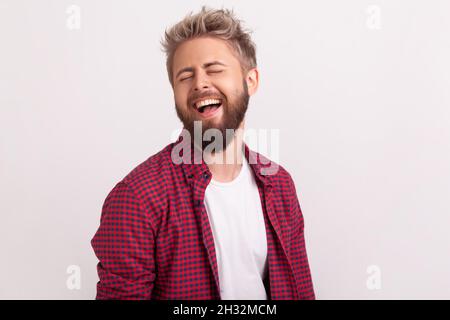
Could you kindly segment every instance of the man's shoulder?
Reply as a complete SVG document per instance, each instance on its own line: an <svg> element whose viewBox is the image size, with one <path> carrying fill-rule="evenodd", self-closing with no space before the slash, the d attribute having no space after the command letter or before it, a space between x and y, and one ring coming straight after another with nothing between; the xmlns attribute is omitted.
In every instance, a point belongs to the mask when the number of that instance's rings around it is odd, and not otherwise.
<svg viewBox="0 0 450 320"><path fill-rule="evenodd" d="M281 165L277 162L272 160L265 156L255 152L258 156L260 160L256 166L257 170L259 169L267 178L268 183L272 186L273 196L276 203L281 204L285 204L291 208L295 204L296 200L298 203L298 198L294 180L289 171L285 167Z"/></svg>
<svg viewBox="0 0 450 320"><path fill-rule="evenodd" d="M124 178L120 180L117 184L123 184L127 185L129 189L133 190L136 196L144 200L150 200L160 202L166 198L167 189L167 183L173 174L173 166L171 166L170 155L172 147L172 143L167 145L154 154L152 155L132 169Z"/></svg>
<svg viewBox="0 0 450 320"><path fill-rule="evenodd" d="M286 168L277 162L264 155L250 149L249 150L252 155L249 159L249 161L253 161L253 163L256 163L255 170L259 170L260 174L267 176L274 185L278 186L289 185L293 184L293 180L291 175Z"/></svg>
<svg viewBox="0 0 450 320"><path fill-rule="evenodd" d="M170 189L166 187L168 178L172 173L170 158L170 152L172 144L169 144L156 153L152 155L129 172L123 179L119 180L109 193L104 202L102 211L115 206L121 206L121 214L125 215L130 214L128 209L137 203L145 213L152 213L141 216L148 218L150 223L155 230L158 228L160 219L167 210L168 201L167 192Z"/></svg>

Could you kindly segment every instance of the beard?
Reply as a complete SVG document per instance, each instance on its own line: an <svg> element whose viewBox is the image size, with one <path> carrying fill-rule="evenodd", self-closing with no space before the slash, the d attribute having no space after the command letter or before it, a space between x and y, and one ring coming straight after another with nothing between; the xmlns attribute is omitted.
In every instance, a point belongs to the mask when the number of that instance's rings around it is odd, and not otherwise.
<svg viewBox="0 0 450 320"><path fill-rule="evenodd" d="M212 144L214 145L212 153L225 150L231 141L237 129L241 124L245 116L248 106L249 101L248 88L246 81L243 78L242 92L236 97L234 102L230 103L223 95L219 93L222 100L222 114L220 119L213 118L211 119L201 119L197 116L197 112L189 103L187 110L181 108L176 104L176 112L180 120L183 124L184 129L189 131L191 139L191 143L194 139L194 128L195 130L194 121L201 121L201 145L195 144L203 151ZM222 138L222 141L216 141L217 137L212 134L213 142L203 140L203 133L210 129L215 129L219 131L219 138ZM210 94L208 92L205 96Z"/></svg>

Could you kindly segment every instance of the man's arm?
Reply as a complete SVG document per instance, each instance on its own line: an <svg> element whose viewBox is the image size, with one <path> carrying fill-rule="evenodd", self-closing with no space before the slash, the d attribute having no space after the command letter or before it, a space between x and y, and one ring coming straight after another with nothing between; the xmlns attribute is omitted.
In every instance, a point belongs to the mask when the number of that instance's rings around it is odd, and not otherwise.
<svg viewBox="0 0 450 320"><path fill-rule="evenodd" d="M295 229L294 233L294 237L292 237L292 254L294 258L291 260L296 271L297 281L299 288L300 299L305 300L314 300L315 296L311 274L307 254L304 236L304 220L297 195L295 185L291 177L290 179L291 185L291 208L294 220L293 225Z"/></svg>
<svg viewBox="0 0 450 320"><path fill-rule="evenodd" d="M154 247L154 232L148 217L143 209L139 199L128 185L120 181L109 194L103 205L100 226L90 243L99 261L97 269L100 280L97 284L97 292L96 299L150 299L152 292L155 276Z"/></svg>

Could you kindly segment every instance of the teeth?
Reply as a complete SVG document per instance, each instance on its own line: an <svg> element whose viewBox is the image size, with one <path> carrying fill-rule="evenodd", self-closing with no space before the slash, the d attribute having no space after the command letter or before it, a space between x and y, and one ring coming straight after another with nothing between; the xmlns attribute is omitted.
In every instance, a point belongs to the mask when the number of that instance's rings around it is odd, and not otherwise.
<svg viewBox="0 0 450 320"><path fill-rule="evenodd" d="M220 102L220 100L216 99L207 99L196 103L196 107L197 109L204 106L212 104L219 104Z"/></svg>

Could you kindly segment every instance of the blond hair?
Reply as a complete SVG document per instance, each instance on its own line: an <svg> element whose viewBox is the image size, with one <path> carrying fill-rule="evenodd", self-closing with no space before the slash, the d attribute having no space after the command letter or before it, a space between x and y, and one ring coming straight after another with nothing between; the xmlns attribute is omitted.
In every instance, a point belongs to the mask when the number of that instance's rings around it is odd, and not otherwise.
<svg viewBox="0 0 450 320"><path fill-rule="evenodd" d="M256 46L250 36L252 31L244 29L240 20L236 18L232 10L224 9L213 9L202 6L201 11L193 15L192 12L179 22L172 26L169 30L165 29L165 37L161 40L161 44L166 55L166 66L170 82L173 87L173 80L172 67L174 54L179 45L188 40L203 37L215 37L224 40L230 45L241 64L241 68L243 74L252 68L256 68Z"/></svg>

